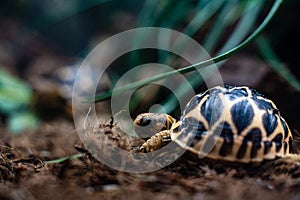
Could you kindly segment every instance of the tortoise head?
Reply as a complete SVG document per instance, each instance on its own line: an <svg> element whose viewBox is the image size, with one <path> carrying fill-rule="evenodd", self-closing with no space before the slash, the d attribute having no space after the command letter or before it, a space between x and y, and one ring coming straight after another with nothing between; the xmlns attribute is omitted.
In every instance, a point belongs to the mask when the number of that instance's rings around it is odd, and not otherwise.
<svg viewBox="0 0 300 200"><path fill-rule="evenodd" d="M170 130L172 125L176 120L169 115L165 114L151 113L144 113L139 115L138 115L134 121L134 124L135 130L139 137L144 138L149 138L159 132L163 130Z"/></svg>

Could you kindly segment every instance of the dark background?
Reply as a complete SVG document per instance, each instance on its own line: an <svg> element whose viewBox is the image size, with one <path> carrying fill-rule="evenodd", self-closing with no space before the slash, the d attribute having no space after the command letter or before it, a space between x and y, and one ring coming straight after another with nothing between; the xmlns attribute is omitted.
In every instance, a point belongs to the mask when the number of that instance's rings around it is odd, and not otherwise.
<svg viewBox="0 0 300 200"><path fill-rule="evenodd" d="M0 9L0 67L27 83L33 88L35 95L39 97L32 109L36 111L41 120L52 118L61 115L60 101L65 101L66 97L62 93L53 98L51 105L43 103L44 99L40 97L48 94L49 91L39 87L49 81L56 83L50 86L46 86L51 92L58 90L60 81L52 73L63 67L80 63L93 47L105 39L119 32L136 27L151 26L167 27L180 31L187 25L194 15L202 10L195 7L206 1L182 1L178 2L166 1L144 1L136 0L114 1L54 1L48 0L44 1L32 0L30 1L2 1ZM300 130L299 118L300 108L299 104L300 94L298 90L292 87L289 80L283 79L280 73L275 72L259 51L257 46L254 42L226 61L220 70L226 84L247 85L255 88L274 101L292 128ZM300 78L299 61L299 38L300 2L295 0L289 0L284 2L276 15L265 31L264 34L277 57L296 78ZM111 85L134 64L153 62L157 61L156 51L139 53L141 59L136 62L130 62L130 55L125 56L114 63L108 71L109 78ZM132 107L133 117L138 113L147 111L152 104L160 103L173 93L164 89L158 89L156 95L143 100L132 99L139 105ZM204 45L205 41L211 33L213 25L218 18L220 10L203 25L192 37ZM221 37L216 38L215 49L210 51L212 56L216 55L217 51L228 38L235 28L241 13L237 13L234 21L223 28ZM264 18L272 5L272 1L267 1L262 7L259 16L251 30L255 29ZM157 3L156 9L149 13L150 17L143 17L151 5ZM199 84L194 90L198 92L205 90L205 85ZM54 101L58 101L59 107L53 107ZM172 113L179 117L175 109ZM248 70L249 65L253 70Z"/></svg>

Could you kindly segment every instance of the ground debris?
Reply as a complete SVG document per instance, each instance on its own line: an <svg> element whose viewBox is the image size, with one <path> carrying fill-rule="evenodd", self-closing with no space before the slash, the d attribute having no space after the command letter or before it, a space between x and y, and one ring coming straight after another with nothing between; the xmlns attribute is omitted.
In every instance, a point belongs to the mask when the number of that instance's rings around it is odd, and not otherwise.
<svg viewBox="0 0 300 200"><path fill-rule="evenodd" d="M127 173L110 168L102 163L86 150L76 134L70 134L73 130L64 122L54 122L50 124L45 124L38 131L12 138L11 144L7 145L7 141L2 142L0 158L0 167L2 181L5 181L5 185L0 186L0 197L8 199L18 199L24 194L32 199L152 199L218 199L222 198L237 199L282 199L299 197L300 179L300 167L298 157L287 157L263 163L256 166L230 166L214 163L191 160L185 155L179 158L173 163L156 171L144 173ZM127 151L131 151L133 146L138 146L145 141L135 138L129 138L123 135L121 130L116 125L108 124L96 128L96 137L91 139L96 144L103 135L115 145ZM78 153L78 151L84 155L76 160L67 160L58 163L45 165L44 161L51 160Z"/></svg>

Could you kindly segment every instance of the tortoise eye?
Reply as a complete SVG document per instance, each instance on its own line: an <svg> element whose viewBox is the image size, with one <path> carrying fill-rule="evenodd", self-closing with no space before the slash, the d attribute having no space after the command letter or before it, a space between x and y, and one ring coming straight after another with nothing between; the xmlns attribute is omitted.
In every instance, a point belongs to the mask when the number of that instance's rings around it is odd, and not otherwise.
<svg viewBox="0 0 300 200"><path fill-rule="evenodd" d="M150 119L146 117L142 117L138 120L137 124L140 126L147 126L151 123L151 119Z"/></svg>

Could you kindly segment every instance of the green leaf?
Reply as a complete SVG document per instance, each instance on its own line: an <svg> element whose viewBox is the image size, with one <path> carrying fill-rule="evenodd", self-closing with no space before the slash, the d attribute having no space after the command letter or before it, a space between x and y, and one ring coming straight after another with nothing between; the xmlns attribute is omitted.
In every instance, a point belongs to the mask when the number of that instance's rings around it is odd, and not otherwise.
<svg viewBox="0 0 300 200"><path fill-rule="evenodd" d="M9 126L9 131L14 134L18 134L27 129L34 129L38 127L39 121L38 119L33 113L29 112L19 112L12 114L9 118L8 124Z"/></svg>
<svg viewBox="0 0 300 200"><path fill-rule="evenodd" d="M5 113L3 114L8 114L11 112L31 103L32 99L32 91L30 87L26 84L20 80L16 78L4 71L0 69L0 112Z"/></svg>

